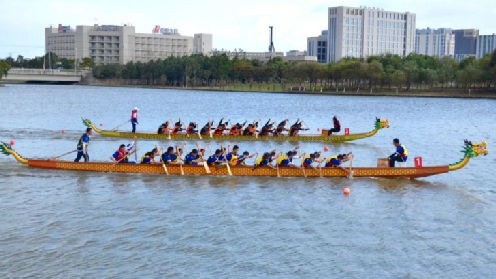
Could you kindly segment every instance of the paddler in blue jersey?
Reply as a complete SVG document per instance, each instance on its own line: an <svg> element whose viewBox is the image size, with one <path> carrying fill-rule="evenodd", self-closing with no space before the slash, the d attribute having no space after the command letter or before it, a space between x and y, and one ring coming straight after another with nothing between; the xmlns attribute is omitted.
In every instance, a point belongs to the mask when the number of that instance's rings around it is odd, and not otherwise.
<svg viewBox="0 0 496 279"><path fill-rule="evenodd" d="M170 146L165 153L163 153L161 157L161 161L165 164L180 164L180 158L178 154L180 154L180 150L177 145L176 148L176 152L174 152L174 147Z"/></svg>
<svg viewBox="0 0 496 279"><path fill-rule="evenodd" d="M316 162L320 164L321 163L326 160L325 159L325 158L320 159L320 153L322 152L314 152L303 157L302 162L302 167L306 168L310 168L314 169L316 168L312 166L312 163Z"/></svg>
<svg viewBox="0 0 496 279"><path fill-rule="evenodd" d="M236 166L238 161L239 153L238 155L239 147L236 145L235 144L232 150L230 150L230 145L228 145L227 154L226 158L228 163L232 166Z"/></svg>
<svg viewBox="0 0 496 279"><path fill-rule="evenodd" d="M285 154L282 154L276 161L278 166L281 167L297 167L297 166L293 164L293 157L297 154L296 151L289 151Z"/></svg>
<svg viewBox="0 0 496 279"><path fill-rule="evenodd" d="M237 164L235 165L239 166L242 165L246 165L246 159L252 158L258 155L259 153L257 152L251 155L250 155L248 151L244 151L242 155L239 156L237 160Z"/></svg>
<svg viewBox="0 0 496 279"><path fill-rule="evenodd" d="M393 140L393 144L396 148L396 152L392 154L389 158L389 163L390 167L395 167L395 162L406 162L408 157L408 153L406 147L402 144L400 143L399 139L396 138Z"/></svg>
<svg viewBox="0 0 496 279"><path fill-rule="evenodd" d="M73 161L75 162L79 162L81 158L85 158L84 159L85 162L89 162L89 156L87 148L92 134L92 128L86 128L86 133L82 135L78 143L77 148L77 158Z"/></svg>
<svg viewBox="0 0 496 279"><path fill-rule="evenodd" d="M152 151L145 153L141 158L141 164L151 164L155 163L155 157L160 155L162 153L163 149L158 150L157 147L153 149L152 150Z"/></svg>
<svg viewBox="0 0 496 279"><path fill-rule="evenodd" d="M198 149L193 149L190 153L186 155L185 160L185 164L196 166L201 165L203 164L203 160L199 154L199 153Z"/></svg>
<svg viewBox="0 0 496 279"><path fill-rule="evenodd" d="M255 161L254 167L253 170L257 169L255 168L266 166L270 168L274 169L275 167L271 165L269 161L271 156L269 152L267 152L265 153Z"/></svg>
<svg viewBox="0 0 496 279"><path fill-rule="evenodd" d="M349 161L350 157L352 154L352 152L347 153L349 154L340 154L333 156L329 157L326 161L325 167L331 168L329 167L339 168L345 171L349 174L350 174L350 171L346 169L342 166L343 163Z"/></svg>
<svg viewBox="0 0 496 279"><path fill-rule="evenodd" d="M219 158L221 154L221 150L219 149L217 149L214 154L213 154L208 158L207 163L209 166L213 166L222 164L223 162L224 161L219 159Z"/></svg>

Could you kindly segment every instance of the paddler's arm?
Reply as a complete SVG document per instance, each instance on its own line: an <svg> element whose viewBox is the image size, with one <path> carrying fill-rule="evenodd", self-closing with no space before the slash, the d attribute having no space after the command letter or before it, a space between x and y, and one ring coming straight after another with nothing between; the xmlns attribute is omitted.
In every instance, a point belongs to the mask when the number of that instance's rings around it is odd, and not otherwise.
<svg viewBox="0 0 496 279"><path fill-rule="evenodd" d="M259 153L257 151L256 153L248 156L245 158L252 158L256 156L258 156Z"/></svg>
<svg viewBox="0 0 496 279"><path fill-rule="evenodd" d="M247 121L246 119L245 121L242 125L243 128L246 124L247 122Z"/></svg>

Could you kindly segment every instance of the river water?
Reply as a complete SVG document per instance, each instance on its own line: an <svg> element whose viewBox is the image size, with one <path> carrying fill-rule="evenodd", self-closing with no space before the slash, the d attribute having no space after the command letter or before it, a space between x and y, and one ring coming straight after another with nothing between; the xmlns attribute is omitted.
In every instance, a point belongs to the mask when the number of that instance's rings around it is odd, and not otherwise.
<svg viewBox="0 0 496 279"><path fill-rule="evenodd" d="M478 158L460 171L417 180L214 177L175 177L127 174L74 172L32 169L15 162L12 157L0 156L0 277L113 278L337 278L490 278L496 276L496 227L495 154ZM139 131L156 131L159 124L170 118L203 123L208 119L230 118L235 121L271 118L277 120L303 118L315 134L317 128L329 127L335 113L352 133L372 131L375 116L390 119L391 128L382 130L374 137L350 143L328 145L332 154L353 151L355 156L354 166L374 166L377 159L393 153L392 139L398 137L407 147L411 157L422 156L424 165L455 163L461 158L460 148L465 138L478 142L486 139L490 150L496 144L496 100L470 99L363 97L213 92L47 85L8 85L0 89L2 119L0 123L0 140L15 140L15 148L25 157L46 158L73 150L84 129L80 117L86 117L110 130L128 119L132 108L139 107ZM101 137L95 133L89 148L92 161L107 160L124 140ZM256 143L240 142L241 151L264 151L275 148L285 151L294 146L289 143ZM304 152L323 150L323 143L300 143ZM157 144L164 146L166 142L140 141L137 147L144 152ZM345 186L351 189L351 196L342 196Z"/></svg>

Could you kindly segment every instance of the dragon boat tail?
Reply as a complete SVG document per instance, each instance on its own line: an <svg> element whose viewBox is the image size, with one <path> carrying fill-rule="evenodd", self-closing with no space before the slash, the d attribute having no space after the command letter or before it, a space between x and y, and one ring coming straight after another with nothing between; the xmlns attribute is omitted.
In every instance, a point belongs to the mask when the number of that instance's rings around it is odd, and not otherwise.
<svg viewBox="0 0 496 279"><path fill-rule="evenodd" d="M30 167L39 168L78 171L111 172L122 173L134 173L172 175L192 175L225 176L230 175L227 167L210 167L210 173L202 166L180 165L170 165L154 164L117 164L110 162L76 162L36 159L26 159L14 150L9 144L1 143L0 147L0 151L6 155L12 155L17 161ZM417 178L426 177L458 170L466 166L471 158L488 155L487 142L477 143L465 141L462 152L464 154L462 159L458 162L450 165L417 167L399 167L393 168L385 167L381 168L377 167L360 167L352 168L354 177L402 178ZM341 169L335 168L308 169L290 168L284 168L274 169L267 167L262 167L255 169L249 166L238 166L229 168L233 176L246 176L259 177L263 176L276 177L347 177L347 173Z"/></svg>
<svg viewBox="0 0 496 279"><path fill-rule="evenodd" d="M243 141L306 141L337 142L341 142L352 141L367 138L376 135L378 131L385 128L389 128L389 119L376 119L373 130L371 132L343 135L328 135L327 130L323 130L321 134L303 134L296 136L280 135L282 136L254 136L232 135L225 134L219 135L210 135L188 134L184 133L176 134L163 134L140 132L135 133L122 131L101 130L88 119L82 118L83 123L86 127L90 127L97 133L105 137L132 138L136 137L141 139L156 140L165 140L169 139L174 140L216 140Z"/></svg>

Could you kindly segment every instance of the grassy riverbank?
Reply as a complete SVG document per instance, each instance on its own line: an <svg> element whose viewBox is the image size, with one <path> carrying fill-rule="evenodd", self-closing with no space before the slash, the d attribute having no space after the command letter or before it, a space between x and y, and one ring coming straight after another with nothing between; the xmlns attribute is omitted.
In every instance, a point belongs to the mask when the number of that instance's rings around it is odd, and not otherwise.
<svg viewBox="0 0 496 279"><path fill-rule="evenodd" d="M335 89L331 90L322 88L322 93L320 86L303 87L286 85L284 87L278 84L266 85L238 85L220 86L198 87L183 87L161 86L139 85L129 85L120 83L115 80L95 80L81 85L96 86L121 87L129 87L155 89L195 90L206 91L246 92L274 93L291 94L306 94L329 95L352 96L380 96L403 97L431 97L454 98L481 98L496 99L496 92L486 91L479 89L471 89L469 94L469 89L456 89L434 90L424 89L426 90L412 89L410 91L391 89L373 89L371 93L369 89L349 90L341 88L337 92Z"/></svg>

